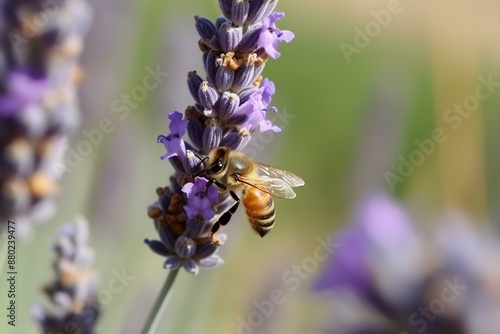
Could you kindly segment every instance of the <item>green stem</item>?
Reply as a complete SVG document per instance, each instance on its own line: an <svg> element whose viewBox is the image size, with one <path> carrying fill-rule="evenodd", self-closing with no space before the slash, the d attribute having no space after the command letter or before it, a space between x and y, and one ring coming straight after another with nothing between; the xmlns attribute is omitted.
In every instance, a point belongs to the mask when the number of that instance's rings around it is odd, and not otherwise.
<svg viewBox="0 0 500 334"><path fill-rule="evenodd" d="M156 300L155 304L141 333L144 334L151 334L155 333L157 327L163 314L171 294L170 292L176 277L180 269L176 269L169 272L169 273L161 291Z"/></svg>

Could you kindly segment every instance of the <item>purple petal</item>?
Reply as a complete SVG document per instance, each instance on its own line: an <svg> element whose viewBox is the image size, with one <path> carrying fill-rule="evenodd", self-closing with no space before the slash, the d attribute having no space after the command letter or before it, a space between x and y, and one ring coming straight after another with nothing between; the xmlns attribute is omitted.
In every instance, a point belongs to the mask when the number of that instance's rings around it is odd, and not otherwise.
<svg viewBox="0 0 500 334"><path fill-rule="evenodd" d="M284 41L288 43L289 43L295 38L295 34L292 32L288 30L280 30L281 34L279 37L280 41Z"/></svg>
<svg viewBox="0 0 500 334"><path fill-rule="evenodd" d="M202 177L196 177L194 182L196 190L196 192L205 191L206 189L206 185L208 182L208 180Z"/></svg>
<svg viewBox="0 0 500 334"><path fill-rule="evenodd" d="M183 206L183 208L186 214L189 219L193 219L197 216L198 212L198 210L193 209L189 206L185 205L187 206Z"/></svg>
<svg viewBox="0 0 500 334"><path fill-rule="evenodd" d="M184 268L187 272L191 274L196 275L199 273L199 267L194 260L190 259L186 259L183 263Z"/></svg>
<svg viewBox="0 0 500 334"><path fill-rule="evenodd" d="M190 183L186 183L182 188L181 191L185 193L188 199L189 199L193 189L194 185L192 182L188 182Z"/></svg>
<svg viewBox="0 0 500 334"><path fill-rule="evenodd" d="M356 223L365 231L371 242L378 247L385 248L398 249L406 245L416 238L410 219L406 213L395 201L388 197L383 195L376 195L367 199L360 205L356 219Z"/></svg>
<svg viewBox="0 0 500 334"><path fill-rule="evenodd" d="M274 12L270 14L269 14L267 18L263 20L263 22L268 21L268 27L276 28L275 23L277 21L284 17L286 15L282 12Z"/></svg>
<svg viewBox="0 0 500 334"><path fill-rule="evenodd" d="M22 110L31 105L39 102L43 95L49 87L49 82L45 79L35 79L26 73L19 71L13 71L9 76L6 83L7 91L4 95L0 95L0 116L10 116L17 112Z"/></svg>
<svg viewBox="0 0 500 334"><path fill-rule="evenodd" d="M146 240L146 244L149 246L152 251L159 255L164 256L171 255L171 254L167 249L163 243L157 240Z"/></svg>
<svg viewBox="0 0 500 334"><path fill-rule="evenodd" d="M208 192L206 187L208 180L202 177L196 177L193 183L189 183L183 186L182 190L186 195L188 204L183 207L189 219L194 218L199 215L203 217L203 219L208 220L214 217L215 213L212 207L218 200L218 191L213 187L209 187Z"/></svg>
<svg viewBox="0 0 500 334"><path fill-rule="evenodd" d="M261 99L263 106L264 109L268 107L270 105L272 97L275 93L276 89L274 83L270 80L266 78L262 81L260 88L259 86L259 91L261 91Z"/></svg>
<svg viewBox="0 0 500 334"><path fill-rule="evenodd" d="M270 130L271 130L274 132L281 132L281 128L277 127L279 126L275 126L268 120L263 120L259 123L260 129L260 131L263 132Z"/></svg>
<svg viewBox="0 0 500 334"><path fill-rule="evenodd" d="M167 227L163 226L160 226L158 230L159 235L162 242L165 246L166 248L172 252L174 252L175 239L176 239L174 235L172 233Z"/></svg>
<svg viewBox="0 0 500 334"><path fill-rule="evenodd" d="M215 215L214 211L211 209L206 209L202 211L201 214L204 219L205 220L207 221L213 218Z"/></svg>
<svg viewBox="0 0 500 334"><path fill-rule="evenodd" d="M185 119L183 121L183 114L176 111L173 111L168 114L168 118L170 119L170 123L169 127L170 131L170 134L177 134L179 138L182 138L187 128L189 121Z"/></svg>
<svg viewBox="0 0 500 334"><path fill-rule="evenodd" d="M271 13L268 17L263 20L262 31L258 43L258 47L264 48L266 52L270 57L275 59L279 57L280 53L276 50L280 43L284 41L288 43L294 39L294 35L291 31L285 30L281 31L276 28L275 22L284 17L284 13L278 13L274 12L276 13Z"/></svg>
<svg viewBox="0 0 500 334"><path fill-rule="evenodd" d="M210 241L206 241L208 242L204 243L197 248L197 251L195 255L196 258L201 259L209 257L213 255L217 252L218 248L218 246L214 244L213 245Z"/></svg>
<svg viewBox="0 0 500 334"><path fill-rule="evenodd" d="M339 234L337 241L341 246L335 252L329 263L313 285L315 290L321 290L350 287L362 293L368 288L370 281L371 274L370 261L370 255L368 251L367 239L362 230L357 227L353 227Z"/></svg>
<svg viewBox="0 0 500 334"><path fill-rule="evenodd" d="M175 256L171 256L173 257L170 257L165 261L164 266L165 269L174 270L179 268L181 264L181 260L177 257Z"/></svg>
<svg viewBox="0 0 500 334"><path fill-rule="evenodd" d="M217 255L215 255L199 260L199 264L201 267L208 268L212 268L220 265L224 263L223 259L221 258Z"/></svg>
<svg viewBox="0 0 500 334"><path fill-rule="evenodd" d="M162 161L167 158L171 158L176 156L183 160L186 154L186 149L185 144L182 138L177 138L176 134L172 135L167 136L160 135L157 140L158 142L163 144L167 151L166 155L161 156Z"/></svg>

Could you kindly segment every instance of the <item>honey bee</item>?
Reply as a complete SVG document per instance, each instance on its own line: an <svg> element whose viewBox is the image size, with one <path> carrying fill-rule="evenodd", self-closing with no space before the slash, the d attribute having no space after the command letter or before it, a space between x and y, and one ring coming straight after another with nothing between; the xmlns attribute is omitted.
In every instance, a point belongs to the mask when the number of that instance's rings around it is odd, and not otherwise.
<svg viewBox="0 0 500 334"><path fill-rule="evenodd" d="M263 238L274 226L276 213L272 196L280 198L293 199L296 195L292 188L304 185L304 181L293 173L256 162L241 152L234 151L227 147L217 147L210 151L206 160L205 176L210 180L207 186L214 184L223 191L229 191L232 197L237 202L212 226L212 236L222 226L227 224L239 206L240 200L234 191L241 191L243 204L250 223L253 229Z"/></svg>

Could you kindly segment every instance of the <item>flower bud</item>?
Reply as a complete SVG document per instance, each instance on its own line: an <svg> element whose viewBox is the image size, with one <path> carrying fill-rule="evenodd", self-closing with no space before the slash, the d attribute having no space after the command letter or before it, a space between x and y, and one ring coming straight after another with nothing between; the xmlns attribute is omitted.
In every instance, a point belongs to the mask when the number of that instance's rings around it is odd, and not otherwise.
<svg viewBox="0 0 500 334"><path fill-rule="evenodd" d="M251 25L261 20L272 12L277 4L278 0L251 0L250 6L246 22L246 24Z"/></svg>
<svg viewBox="0 0 500 334"><path fill-rule="evenodd" d="M256 94L258 93L258 88L252 85L243 89L238 92L238 95L240 99L240 104L242 104L246 102Z"/></svg>
<svg viewBox="0 0 500 334"><path fill-rule="evenodd" d="M215 86L218 60L219 56L217 52L213 51L209 51L204 58L205 58L205 70L207 74L207 79L210 84L214 86Z"/></svg>
<svg viewBox="0 0 500 334"><path fill-rule="evenodd" d="M202 244L198 249L197 255L203 258L212 256L216 252L218 247L216 245L209 243L204 243L206 244Z"/></svg>
<svg viewBox="0 0 500 334"><path fill-rule="evenodd" d="M243 26L245 23L249 14L250 4L249 0L234 0L231 9L231 20L235 25L239 26Z"/></svg>
<svg viewBox="0 0 500 334"><path fill-rule="evenodd" d="M234 79L233 81L232 90L238 92L243 89L251 85L256 80L263 70L265 63L258 58L256 54L252 54L248 59L247 62L243 63L235 73Z"/></svg>
<svg viewBox="0 0 500 334"><path fill-rule="evenodd" d="M228 90L221 95L218 106L219 118L220 118L225 120L231 118L233 116L236 109L240 104L240 98L238 94L230 93Z"/></svg>
<svg viewBox="0 0 500 334"><path fill-rule="evenodd" d="M221 141L220 146L226 146L232 149L233 150L240 150L244 148L250 140L251 136L249 132L238 126L234 130L224 137Z"/></svg>
<svg viewBox="0 0 500 334"><path fill-rule="evenodd" d="M233 0L219 0L219 6L221 9L222 13L226 19L231 20L232 18L232 10Z"/></svg>
<svg viewBox="0 0 500 334"><path fill-rule="evenodd" d="M232 26L230 22L224 22L219 30L219 36L221 47L224 52L234 52L241 41L243 36L241 27L236 27Z"/></svg>
<svg viewBox="0 0 500 334"><path fill-rule="evenodd" d="M260 36L262 31L261 27L257 26L248 30L243 36L237 48L237 51L243 54L250 53L254 52L257 49Z"/></svg>
<svg viewBox="0 0 500 334"><path fill-rule="evenodd" d="M217 102L219 98L219 94L215 88L211 87L207 81L204 81L200 86L198 92L198 96L200 100L200 104L206 109L213 109Z"/></svg>
<svg viewBox="0 0 500 334"><path fill-rule="evenodd" d="M223 64L221 64L217 69L215 81L215 87L220 91L225 91L227 90L232 86L235 74L235 72L231 69Z"/></svg>
<svg viewBox="0 0 500 334"><path fill-rule="evenodd" d="M198 95L198 91L203 81L203 79L198 75L196 71L192 71L188 73L188 77L187 81L189 90L193 98L197 103L201 103Z"/></svg>
<svg viewBox="0 0 500 334"><path fill-rule="evenodd" d="M219 145L222 138L222 129L218 126L217 125L215 120L214 119L211 119L207 120L206 125L203 136L203 150L206 152L210 152L211 150Z"/></svg>
<svg viewBox="0 0 500 334"><path fill-rule="evenodd" d="M195 253L196 249L196 243L192 239L185 237L179 237L176 241L175 246L175 250L176 252L179 256L181 258L187 259L192 257Z"/></svg>
<svg viewBox="0 0 500 334"><path fill-rule="evenodd" d="M220 30L223 24L227 23L231 25L231 22L225 18L223 17L218 17L215 22L215 26L217 30L220 34ZM219 38L220 40L220 35Z"/></svg>
<svg viewBox="0 0 500 334"><path fill-rule="evenodd" d="M218 32L214 24L209 20L203 17L195 16L195 26L198 33L203 42L212 49L220 49L220 45L218 36Z"/></svg>
<svg viewBox="0 0 500 334"><path fill-rule="evenodd" d="M197 238L203 234L205 232L207 225L195 219L188 219L188 220L186 224L186 232L188 237L193 239ZM212 255L213 254L209 254L208 256ZM198 248L199 252L200 248ZM203 244L202 247L204 246Z"/></svg>

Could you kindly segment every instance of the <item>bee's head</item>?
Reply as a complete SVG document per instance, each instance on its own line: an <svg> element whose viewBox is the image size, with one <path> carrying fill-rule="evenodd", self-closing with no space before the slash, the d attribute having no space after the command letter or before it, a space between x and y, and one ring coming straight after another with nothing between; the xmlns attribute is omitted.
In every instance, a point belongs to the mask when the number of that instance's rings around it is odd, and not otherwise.
<svg viewBox="0 0 500 334"><path fill-rule="evenodd" d="M209 152L208 158L206 164L206 169L205 171L208 176L212 176L221 172L226 164L226 158L229 153L229 149L226 147L217 147Z"/></svg>

